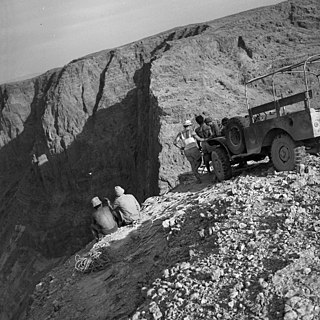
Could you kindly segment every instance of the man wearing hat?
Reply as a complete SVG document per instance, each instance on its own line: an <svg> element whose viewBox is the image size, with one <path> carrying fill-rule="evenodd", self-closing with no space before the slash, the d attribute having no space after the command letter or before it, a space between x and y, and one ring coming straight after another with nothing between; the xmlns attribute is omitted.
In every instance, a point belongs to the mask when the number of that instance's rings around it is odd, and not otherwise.
<svg viewBox="0 0 320 320"><path fill-rule="evenodd" d="M109 207L103 207L101 201L99 197L95 197L91 200L92 206L93 206L95 210L92 214L92 220L91 229L94 236L97 241L98 241L101 235L107 235L117 231L118 227L118 226L112 213Z"/></svg>
<svg viewBox="0 0 320 320"><path fill-rule="evenodd" d="M141 215L140 210L141 208L139 203L135 197L131 194L125 194L125 190L120 186L116 186L114 189L116 197L112 206L108 200L109 207L113 208L117 216L118 222L119 227L129 225L141 219Z"/></svg>
<svg viewBox="0 0 320 320"><path fill-rule="evenodd" d="M197 140L201 142L206 141L206 139L199 137L196 133L192 128L192 123L190 120L186 120L183 125L185 129L179 133L176 137L174 141L174 145L180 149L190 163L193 172L198 182L201 183L200 175L198 170L201 165L202 159L200 151L197 144ZM183 144L181 145L178 144Z"/></svg>

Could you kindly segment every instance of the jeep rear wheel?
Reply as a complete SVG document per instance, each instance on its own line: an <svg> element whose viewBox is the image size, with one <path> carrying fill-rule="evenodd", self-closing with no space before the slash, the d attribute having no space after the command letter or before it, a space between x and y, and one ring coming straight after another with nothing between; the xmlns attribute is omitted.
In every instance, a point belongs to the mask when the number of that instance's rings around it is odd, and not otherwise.
<svg viewBox="0 0 320 320"><path fill-rule="evenodd" d="M271 156L272 162L274 166L277 171L291 171L295 169L297 165L301 162L302 158L301 152L301 148L296 148L293 139L287 134L280 134L274 138L271 148Z"/></svg>
<svg viewBox="0 0 320 320"><path fill-rule="evenodd" d="M231 178L232 174L231 166L227 151L221 148L216 148L211 154L212 163L216 177L217 177L218 181L221 181L226 180Z"/></svg>
<svg viewBox="0 0 320 320"><path fill-rule="evenodd" d="M229 149L233 154L240 154L244 152L246 147L245 145L243 129L247 124L247 119L239 117L236 117L229 119L225 130L226 142Z"/></svg>

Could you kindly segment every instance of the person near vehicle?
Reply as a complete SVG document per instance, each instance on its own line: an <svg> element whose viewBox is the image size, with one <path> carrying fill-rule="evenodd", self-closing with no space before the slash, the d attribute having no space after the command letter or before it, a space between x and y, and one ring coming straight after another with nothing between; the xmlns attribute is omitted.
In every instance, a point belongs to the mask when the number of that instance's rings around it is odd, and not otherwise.
<svg viewBox="0 0 320 320"><path fill-rule="evenodd" d="M109 199L105 198L108 202L109 207L110 207L114 210L118 220L119 227L129 225L140 220L141 218L141 214L140 212L141 208L139 203L135 197L131 194L125 194L125 190L120 186L116 186L114 189L116 198L111 206Z"/></svg>
<svg viewBox="0 0 320 320"><path fill-rule="evenodd" d="M211 138L214 138L220 136L220 130L218 125L216 121L214 121L211 117L207 117L204 121L206 125L210 127L211 128L211 132L212 132Z"/></svg>
<svg viewBox="0 0 320 320"><path fill-rule="evenodd" d="M183 125L184 127L183 131L179 132L175 139L173 144L181 150L181 153L185 155L191 166L193 172L198 182L201 183L201 179L198 170L201 165L202 160L202 156L197 144L197 141L204 142L206 139L199 137L196 132L192 128L192 123L190 120L186 120Z"/></svg>
<svg viewBox="0 0 320 320"><path fill-rule="evenodd" d="M92 219L91 230L94 236L97 241L99 240L101 236L110 234L118 230L118 226L112 213L109 207L103 206L101 201L98 197L94 197L91 201L92 206L95 210L92 214Z"/></svg>
<svg viewBox="0 0 320 320"><path fill-rule="evenodd" d="M210 127L206 125L204 119L202 115L199 115L194 118L199 126L195 129L196 134L201 138L209 138L211 135L212 134L211 129ZM202 148L202 143L199 142L201 141L197 141L198 146L201 152Z"/></svg>
<svg viewBox="0 0 320 320"><path fill-rule="evenodd" d="M229 120L227 117L224 117L221 121L221 128L222 126L221 131L221 135L224 136L225 134L226 127Z"/></svg>
<svg viewBox="0 0 320 320"><path fill-rule="evenodd" d="M213 133L211 127L205 123L205 119L200 115L195 118L197 123L199 124L199 127L195 130L199 137L206 139L213 137ZM210 165L211 157L209 150L208 142L205 141L201 143L201 150L203 154L203 161L207 170L208 173L211 173Z"/></svg>

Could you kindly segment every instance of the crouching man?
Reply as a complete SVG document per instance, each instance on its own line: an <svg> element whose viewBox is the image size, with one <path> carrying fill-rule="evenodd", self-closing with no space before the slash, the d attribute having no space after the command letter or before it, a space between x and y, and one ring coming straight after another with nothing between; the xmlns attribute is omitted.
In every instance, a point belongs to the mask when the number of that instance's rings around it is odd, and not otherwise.
<svg viewBox="0 0 320 320"><path fill-rule="evenodd" d="M139 203L135 197L133 195L129 194L125 194L125 192L123 188L119 186L116 186L114 190L115 190L115 193L116 197L112 207L119 220L119 226L124 226L132 224L135 222L137 222L141 219L141 215L140 210L141 208Z"/></svg>
<svg viewBox="0 0 320 320"><path fill-rule="evenodd" d="M118 226L112 213L108 206L103 207L101 201L99 197L95 197L91 200L92 206L93 206L95 210L92 214L92 219L91 230L96 240L98 241L101 236L107 235L112 233L118 230Z"/></svg>

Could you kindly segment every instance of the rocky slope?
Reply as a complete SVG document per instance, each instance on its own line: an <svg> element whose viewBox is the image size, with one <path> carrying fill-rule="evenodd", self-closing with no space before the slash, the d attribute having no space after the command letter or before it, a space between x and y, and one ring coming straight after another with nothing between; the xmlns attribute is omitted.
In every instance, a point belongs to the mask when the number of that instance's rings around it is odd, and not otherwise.
<svg viewBox="0 0 320 320"><path fill-rule="evenodd" d="M267 161L251 167L242 172L235 172L235 177L229 181L213 184L207 174L203 175L206 183L198 186L191 181L186 181L174 190L162 196L148 198L144 203L144 222L136 227L125 227L113 235L105 237L96 244L91 243L76 256L72 257L62 266L51 271L36 287L26 319L129 319L133 320L176 319L230 319L234 320L257 319L274 320L319 319L320 315L320 233L319 209L320 167L318 160L308 156L306 169L300 173L292 172L277 173ZM80 258L90 258L87 265L79 263Z"/></svg>
<svg viewBox="0 0 320 320"><path fill-rule="evenodd" d="M171 142L179 129L181 121L203 111L218 118L245 111L243 84L245 79L298 60L311 54L319 52L319 2L315 0L302 1L287 1L278 5L254 10L210 22L177 28L115 49L102 51L73 61L60 69L52 70L34 79L0 86L0 226L0 287L0 312L3 319L18 319L26 306L30 292L41 276L51 268L59 264L91 240L88 225L89 199L95 195L112 197L111 191L116 183L124 186L127 191L133 193L142 201L153 195L163 194L177 185L182 173L188 170L188 164L172 146ZM270 95L266 84L251 91L257 102Z"/></svg>

